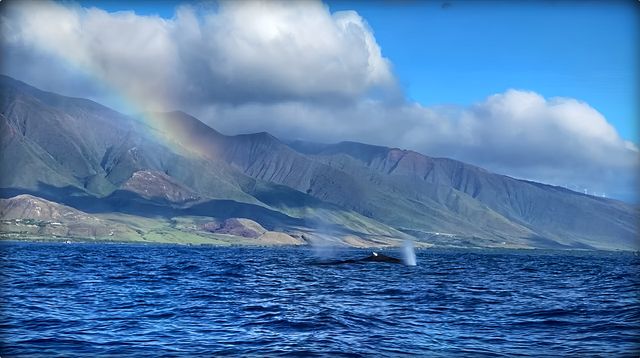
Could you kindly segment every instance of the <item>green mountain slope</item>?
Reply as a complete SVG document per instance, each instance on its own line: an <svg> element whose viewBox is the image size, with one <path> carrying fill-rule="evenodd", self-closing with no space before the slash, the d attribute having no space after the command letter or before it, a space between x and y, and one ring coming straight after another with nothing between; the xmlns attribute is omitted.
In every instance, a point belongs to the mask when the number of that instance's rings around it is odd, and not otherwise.
<svg viewBox="0 0 640 358"><path fill-rule="evenodd" d="M252 219L268 229L345 241L348 236L359 245L390 244L409 237L439 245L515 247L598 248L636 249L639 245L637 234L638 209L618 201L587 196L564 189L502 176L455 160L429 157L416 152L351 142L328 145L303 142L283 142L267 133L226 136L207 126L197 119L181 112L147 114L155 120L145 122L124 115L89 100L66 97L42 91L5 76L0 76L0 191L4 197L28 193L96 214L121 213L151 220L186 216L227 218L242 217Z"/></svg>

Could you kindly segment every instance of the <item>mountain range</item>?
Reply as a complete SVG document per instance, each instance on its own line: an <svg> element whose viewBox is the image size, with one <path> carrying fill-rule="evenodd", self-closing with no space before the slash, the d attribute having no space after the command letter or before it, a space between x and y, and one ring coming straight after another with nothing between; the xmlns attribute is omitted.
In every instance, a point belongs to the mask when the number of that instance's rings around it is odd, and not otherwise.
<svg viewBox="0 0 640 358"><path fill-rule="evenodd" d="M355 246L395 245L409 238L423 245L476 247L596 249L636 250L640 243L638 236L639 208L620 201L586 195L560 187L512 178L452 159L430 157L414 151L352 142L330 144L281 140L266 132L226 136L184 112L148 113L131 117L86 99L68 97L41 90L6 76L0 76L0 194L4 199L0 204L3 236L12 238L57 236L102 240L218 243L291 244L324 243ZM94 228L79 230L25 230L24 220L31 220L41 227L77 225ZM70 213L66 224L50 213ZM249 237L237 233L257 232Z"/></svg>

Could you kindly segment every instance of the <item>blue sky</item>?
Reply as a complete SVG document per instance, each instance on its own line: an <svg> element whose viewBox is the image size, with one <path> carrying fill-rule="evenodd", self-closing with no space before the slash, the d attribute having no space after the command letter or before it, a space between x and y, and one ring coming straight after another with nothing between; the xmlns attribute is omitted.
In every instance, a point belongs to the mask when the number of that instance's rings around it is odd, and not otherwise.
<svg viewBox="0 0 640 358"><path fill-rule="evenodd" d="M385 55L393 61L395 71L412 98L424 104L454 103L466 104L481 100L489 94L501 92L509 88L532 90L547 97L560 96L571 97L585 101L604 114L624 138L638 143L638 50L638 15L640 8L618 3L573 2L569 3L553 2L505 4L476 2L449 2L448 6L430 2L409 2L403 5L387 5L381 2L372 5L338 1L329 3L331 10L355 9L369 22Z"/></svg>
<svg viewBox="0 0 640 358"><path fill-rule="evenodd" d="M496 2L445 2L328 1L330 11L354 10L364 17L372 29L385 57L391 60L393 68L409 98L425 105L452 104L471 104L482 100L491 94L502 92L510 88L534 91L548 97L562 96L583 100L602 113L624 138L640 144L638 121L640 111L636 98L638 94L639 20L640 7L631 2L547 2L504 4ZM139 15L156 14L170 19L180 1L166 0L157 2L81 1L82 6L95 6L111 11L133 9Z"/></svg>

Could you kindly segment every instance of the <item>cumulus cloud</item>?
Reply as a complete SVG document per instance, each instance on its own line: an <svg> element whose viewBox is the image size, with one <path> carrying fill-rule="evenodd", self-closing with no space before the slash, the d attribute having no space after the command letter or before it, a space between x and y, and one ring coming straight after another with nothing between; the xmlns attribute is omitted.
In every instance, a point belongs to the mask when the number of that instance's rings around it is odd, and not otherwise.
<svg viewBox="0 0 640 358"><path fill-rule="evenodd" d="M636 145L623 140L602 114L588 104L572 98L550 98L525 90L508 90L471 105L427 107L405 100L392 70L366 21L353 11L331 13L321 2L222 2L214 6L181 6L171 20L125 12L110 13L103 10L66 3L20 1L6 4L1 15L2 72L45 89L119 105L108 94L118 93L135 106L130 110L167 110L180 109L195 115L226 134L267 130L280 137L328 142L354 140L416 150L429 155L452 157L510 175L627 199L635 199L639 155Z"/></svg>
<svg viewBox="0 0 640 358"><path fill-rule="evenodd" d="M194 104L223 102L236 104L285 100L348 101L363 96L396 92L397 88L388 60L382 57L381 51L365 21L354 11L330 13L325 5L319 2L221 2L215 11L205 7L181 6L170 20L154 16L139 16L132 12L109 13L101 9L41 1L9 4L2 19L3 44L22 56L49 55L62 59L122 92L138 105L156 110ZM18 66L21 56L7 59L6 64Z"/></svg>

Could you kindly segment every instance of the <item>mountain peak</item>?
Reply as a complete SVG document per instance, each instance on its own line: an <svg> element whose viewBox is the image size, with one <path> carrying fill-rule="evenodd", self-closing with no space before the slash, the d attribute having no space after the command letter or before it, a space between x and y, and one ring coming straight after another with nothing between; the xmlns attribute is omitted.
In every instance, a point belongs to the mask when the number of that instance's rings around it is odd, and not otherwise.
<svg viewBox="0 0 640 358"><path fill-rule="evenodd" d="M112 109L89 99L77 97L66 96L51 92L42 90L24 82L5 75L0 75L0 106L3 111L8 103L10 103L16 96L21 94L29 96L37 100L46 105L54 107L63 107L67 111L74 111L97 112L107 113L114 117L125 117L124 115Z"/></svg>

